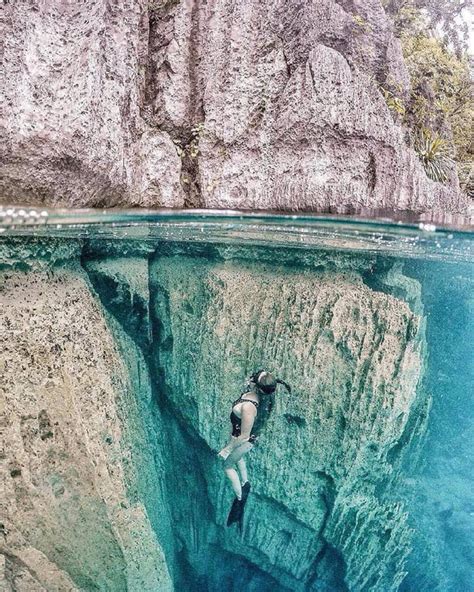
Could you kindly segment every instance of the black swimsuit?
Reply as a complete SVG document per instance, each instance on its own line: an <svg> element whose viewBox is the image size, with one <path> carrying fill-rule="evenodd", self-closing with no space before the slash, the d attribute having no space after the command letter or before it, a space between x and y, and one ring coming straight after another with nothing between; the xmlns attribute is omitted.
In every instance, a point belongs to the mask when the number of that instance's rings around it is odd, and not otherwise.
<svg viewBox="0 0 474 592"><path fill-rule="evenodd" d="M253 404L256 408L258 412L259 403L253 400L244 398L242 396L248 393L243 393L232 405L232 411L230 415L230 419L232 424L232 436L237 437L241 436L241 419L234 413L233 409L238 403L243 402L249 402ZM249 440L251 442L255 441L257 436L254 432L255 423L254 423Z"/></svg>

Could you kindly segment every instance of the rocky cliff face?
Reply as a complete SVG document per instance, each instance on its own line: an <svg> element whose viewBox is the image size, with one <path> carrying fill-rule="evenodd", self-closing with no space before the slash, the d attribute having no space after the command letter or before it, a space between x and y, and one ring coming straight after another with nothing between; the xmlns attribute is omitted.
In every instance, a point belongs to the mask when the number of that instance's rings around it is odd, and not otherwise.
<svg viewBox="0 0 474 592"><path fill-rule="evenodd" d="M19 203L43 202L50 205L85 206L142 205L181 206L184 200L179 178L181 162L169 135L147 124L141 115L144 99L144 76L148 43L148 16L144 2L113 2L89 0L79 6L65 2L32 2L10 3L4 7L6 28L5 48L6 84L5 92L6 136L2 145L4 178L1 200Z"/></svg>
<svg viewBox="0 0 474 592"><path fill-rule="evenodd" d="M88 0L78 8L62 2L31 1L6 5L6 135L2 145L4 168L1 201L71 206L138 205L180 207L311 209L335 207L342 204L399 209L461 211L465 204L457 188L428 181L414 153L404 145L402 128L395 124L376 84L389 80L407 91L409 83L400 48L379 0L336 0L243 2L130 1L109 3L104 0Z"/></svg>
<svg viewBox="0 0 474 592"><path fill-rule="evenodd" d="M154 512L146 509L144 502L147 487L137 468L145 463L149 466L148 477L154 479L153 489L155 500L159 500L159 469L153 470L153 460L147 457L148 441L145 385L141 391L143 401L132 391L133 377L140 374L140 359L135 355L132 367L127 366L127 356L121 356L100 307L94 298L86 275L77 263L79 251L74 243L72 250L53 245L54 257L69 260L67 269L36 258L41 268L27 272L5 270L1 275L1 396L0 419L2 436L1 469L4 486L1 497L0 586L4 591L47 592L71 590L172 590L169 572L157 534L166 528L166 514L161 507L160 528L154 529ZM48 246L34 250L34 255L51 256ZM26 251L22 251L22 266L27 265ZM15 248L11 258L1 260L14 263Z"/></svg>
<svg viewBox="0 0 474 592"><path fill-rule="evenodd" d="M229 590L274 591L397 590L405 573L406 557L413 544L407 512L397 492L404 457L415 453L426 429L428 399L419 387L424 331L419 318L419 285L392 264L376 271L376 258L323 253L298 258L290 251L281 251L276 265L273 251L246 247L168 247L163 244L80 245L75 241L56 244L33 241L30 246L17 242L3 252L2 298L5 333L3 429L6 433L3 466L6 476L2 551L4 577L10 590L222 590L222 581L229 581ZM248 371L264 364L282 371L294 389L291 397L281 393L273 416L248 462L253 488L242 538L223 525L232 495L215 454L227 438L229 405ZM34 267L24 268L34 258Z"/></svg>
<svg viewBox="0 0 474 592"><path fill-rule="evenodd" d="M417 389L421 369L419 320L402 301L367 288L353 262L329 258L316 273L310 268L295 270L272 264L196 260L184 257L157 257L150 267L152 316L161 321L154 352L154 361L165 381L163 395L192 438L217 451L227 439L229 428L227 414L230 403L241 384L241 377L260 365L282 370L293 388L292 396L278 395L276 411L249 462L253 492L248 503L245 528L241 539L219 525L219 540L228 554L239 554L276 578L280 590L396 590L404 576L404 563L412 542L404 506L394 499L393 482L400 474L400 460L423 434L425 413ZM220 467L193 461L191 469L203 471L208 498L217 501L214 521L222 526L231 500L228 484L219 477ZM191 564L195 563L193 539L206 540L211 555L207 521L178 501L176 512L187 517L177 523ZM366 541L363 552L360 547L360 540ZM205 554L202 541L199 558ZM196 488L194 498L203 493Z"/></svg>

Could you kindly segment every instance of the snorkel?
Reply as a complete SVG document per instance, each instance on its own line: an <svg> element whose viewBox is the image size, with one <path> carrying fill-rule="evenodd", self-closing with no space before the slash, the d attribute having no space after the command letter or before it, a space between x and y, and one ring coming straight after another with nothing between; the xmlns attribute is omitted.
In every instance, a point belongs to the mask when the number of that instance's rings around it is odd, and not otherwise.
<svg viewBox="0 0 474 592"><path fill-rule="evenodd" d="M250 376L250 383L252 383L256 386L258 390L267 395L273 394L276 390L278 384L281 384L291 395L291 387L284 380L274 377L273 374L265 370L259 370Z"/></svg>
<svg viewBox="0 0 474 592"><path fill-rule="evenodd" d="M278 379L277 377L276 382L279 384L283 385L289 394L291 394L292 391L290 385L281 379Z"/></svg>

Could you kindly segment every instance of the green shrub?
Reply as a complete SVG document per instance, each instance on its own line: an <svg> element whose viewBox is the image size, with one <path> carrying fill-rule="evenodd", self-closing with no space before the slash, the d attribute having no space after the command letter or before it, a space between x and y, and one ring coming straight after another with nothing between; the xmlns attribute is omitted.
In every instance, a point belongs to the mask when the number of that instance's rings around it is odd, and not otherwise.
<svg viewBox="0 0 474 592"><path fill-rule="evenodd" d="M443 123L447 121L452 131L457 160L463 161L472 156L472 141L474 116L473 89L467 56L459 58L447 48L435 37L429 37L424 34L418 34L414 36L406 35L401 36L405 61L410 74L412 86L409 109L415 127L427 127L435 132L442 132Z"/></svg>
<svg viewBox="0 0 474 592"><path fill-rule="evenodd" d="M398 116L402 118L405 116L406 111L405 106L403 100L399 97L393 92L382 86L379 87L384 97L386 103L389 109Z"/></svg>
<svg viewBox="0 0 474 592"><path fill-rule="evenodd" d="M394 20L395 30L401 41L405 60L411 81L410 96L402 101L402 92L387 83L382 91L389 108L400 116L404 124L410 131L409 135L429 177L437 181L446 181L455 161L458 170L461 186L465 191L472 194L472 170L474 159L474 116L473 83L471 76L471 65L463 43L465 27L460 26L456 29L454 25L459 22L459 0L384 0L385 7Z"/></svg>
<svg viewBox="0 0 474 592"><path fill-rule="evenodd" d="M447 141L425 129L421 129L416 136L415 141L414 148L424 167L427 176L434 181L440 182L444 182L448 180L451 172L454 170L454 162L451 156L449 143Z"/></svg>

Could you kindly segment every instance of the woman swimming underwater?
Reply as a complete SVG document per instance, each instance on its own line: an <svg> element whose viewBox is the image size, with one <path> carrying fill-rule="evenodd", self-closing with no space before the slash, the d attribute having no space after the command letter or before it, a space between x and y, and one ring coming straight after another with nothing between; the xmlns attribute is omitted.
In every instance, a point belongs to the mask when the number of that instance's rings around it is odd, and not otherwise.
<svg viewBox="0 0 474 592"><path fill-rule="evenodd" d="M235 498L227 522L228 526L237 521L242 528L243 511L250 489L246 464L244 456L253 448L256 440L262 428L268 419L273 408L275 392L278 384L282 384L291 393L291 388L283 380L277 379L269 371L260 370L251 375L247 388L233 404L230 416L232 431L230 441L217 455L224 460L224 471L230 482L236 497Z"/></svg>

